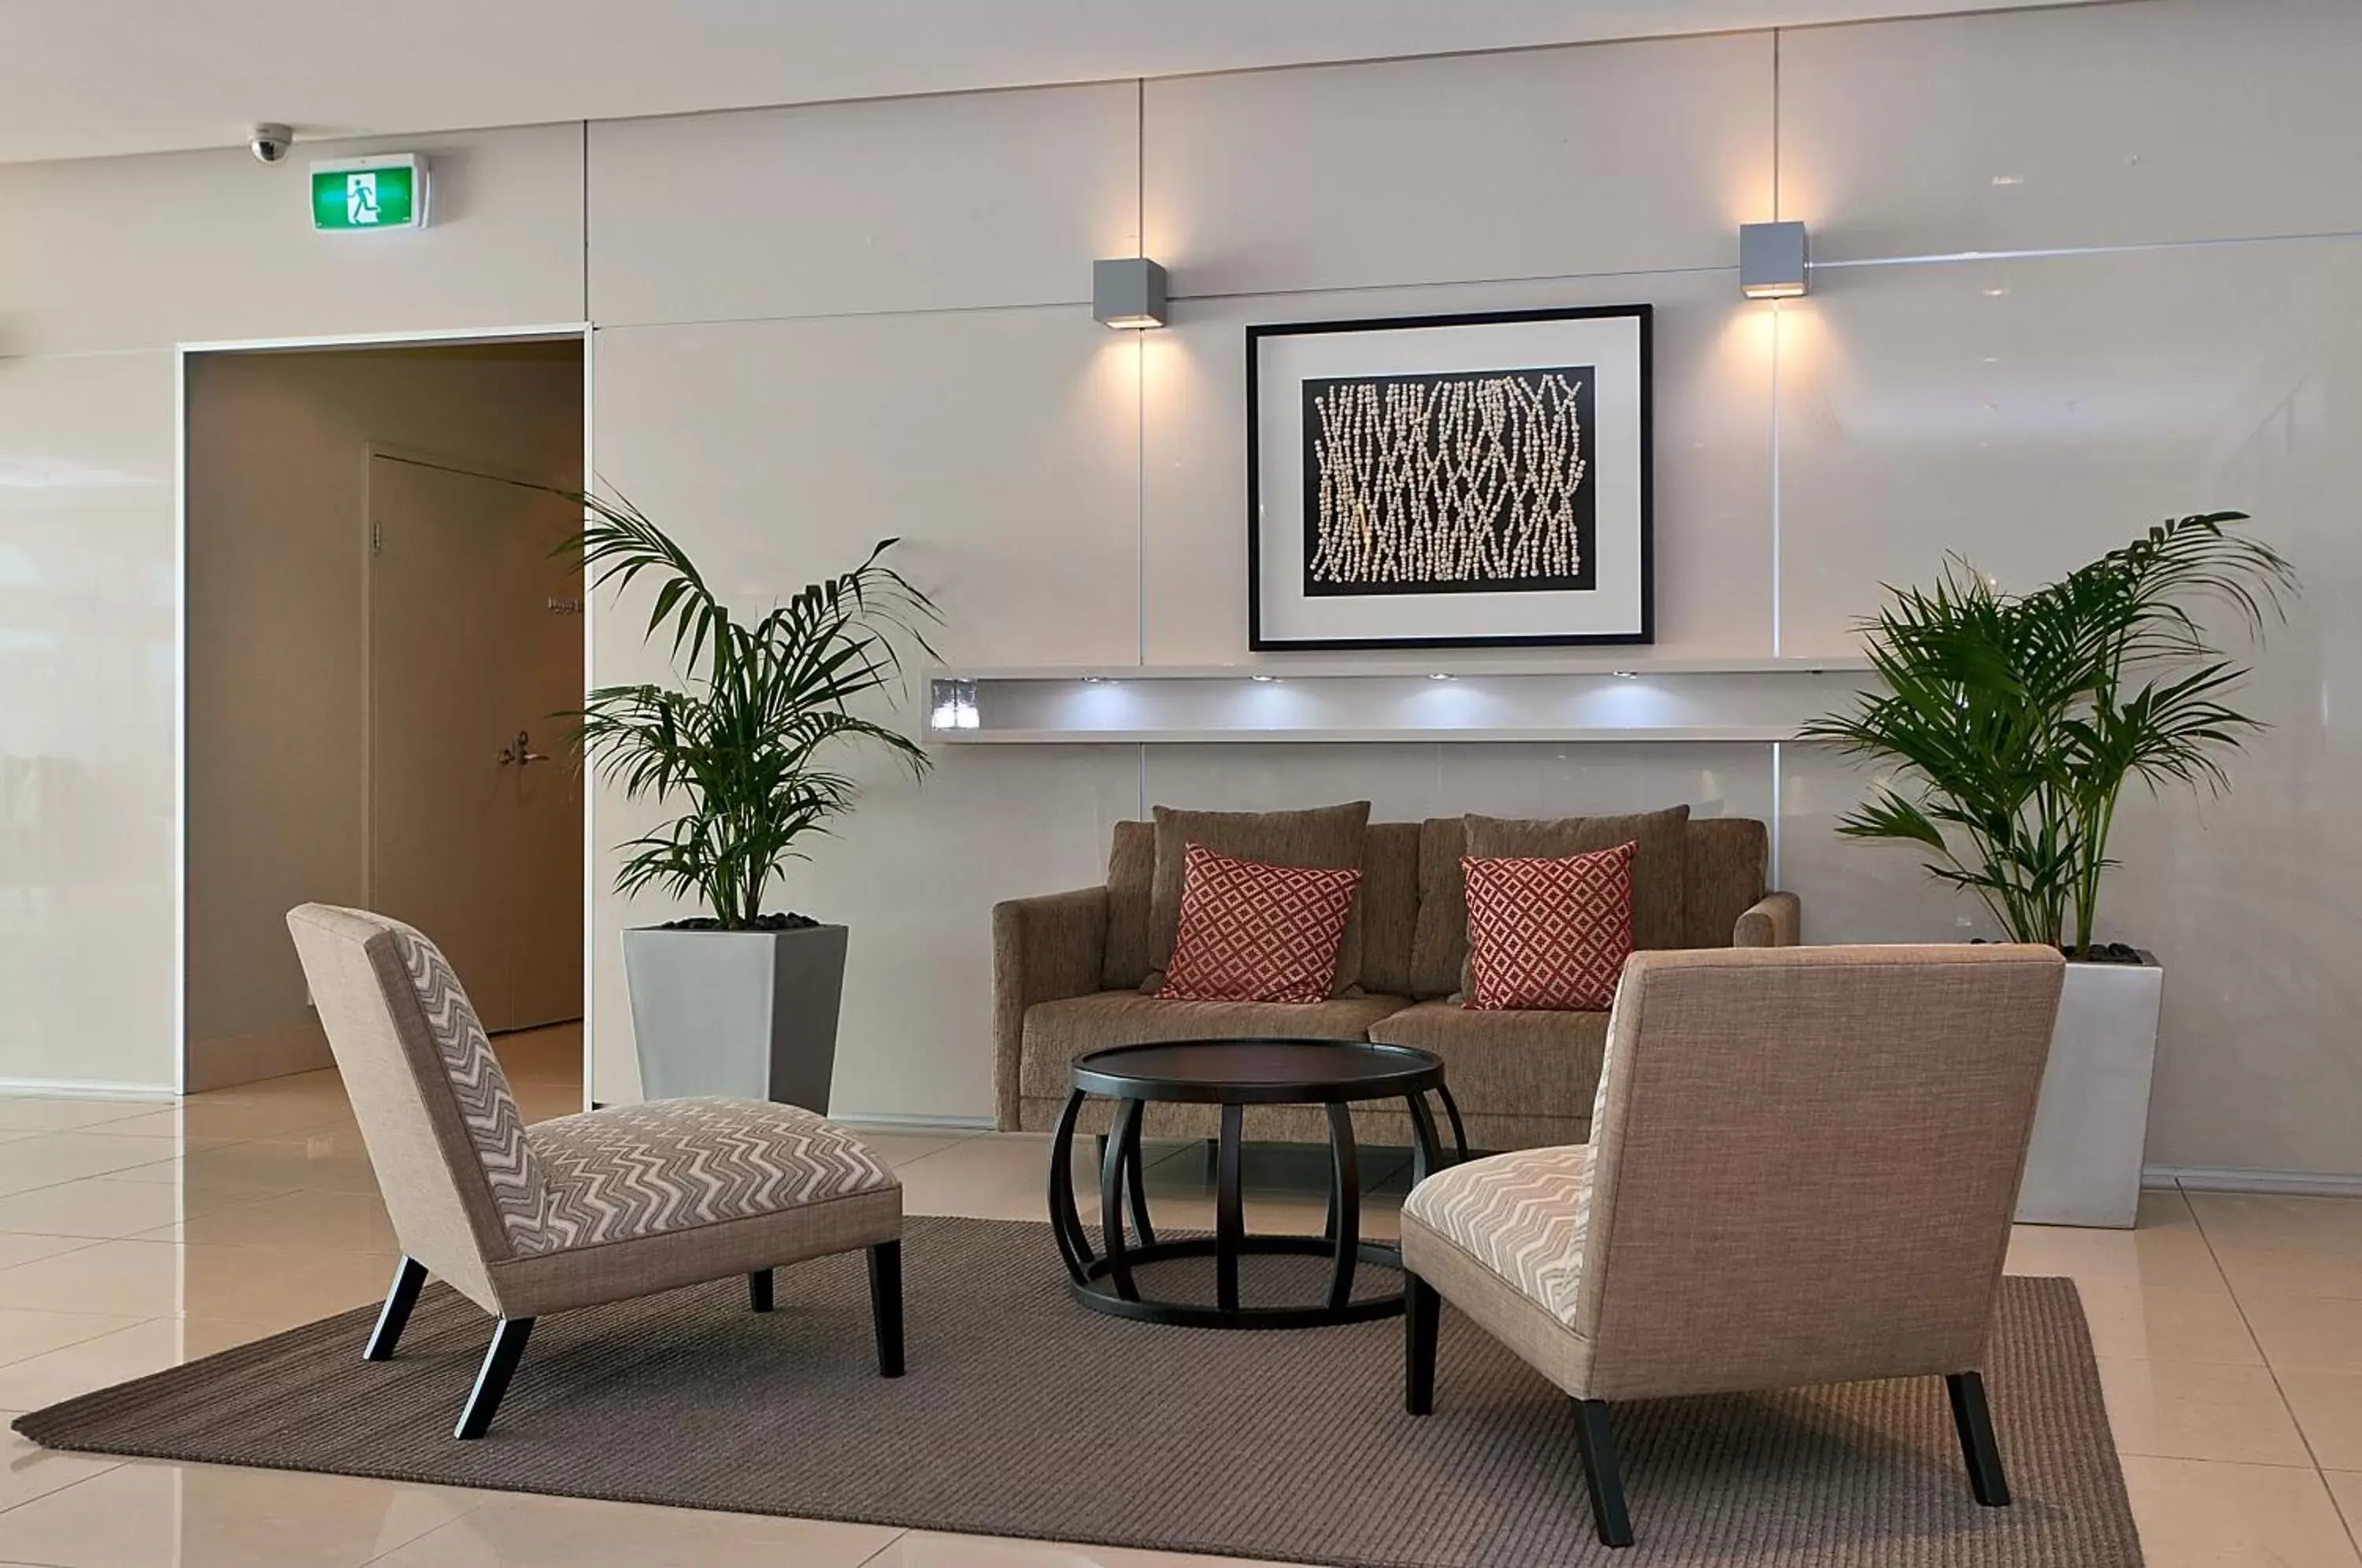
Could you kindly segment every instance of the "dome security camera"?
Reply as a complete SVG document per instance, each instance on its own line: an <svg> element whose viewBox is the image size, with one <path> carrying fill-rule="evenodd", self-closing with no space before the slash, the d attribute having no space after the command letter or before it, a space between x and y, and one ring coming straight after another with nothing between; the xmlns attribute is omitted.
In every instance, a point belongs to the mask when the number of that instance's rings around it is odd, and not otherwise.
<svg viewBox="0 0 2362 1568"><path fill-rule="evenodd" d="M274 164L286 158L294 138L292 129L285 124L265 122L255 125L251 130L248 144L250 152L257 160L265 164Z"/></svg>

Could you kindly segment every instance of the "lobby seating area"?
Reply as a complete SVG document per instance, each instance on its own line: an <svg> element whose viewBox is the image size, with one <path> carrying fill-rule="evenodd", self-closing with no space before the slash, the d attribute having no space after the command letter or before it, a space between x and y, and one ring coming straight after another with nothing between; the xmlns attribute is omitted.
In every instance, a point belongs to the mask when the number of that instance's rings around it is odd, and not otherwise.
<svg viewBox="0 0 2362 1568"><path fill-rule="evenodd" d="M966 0L83 6L0 6L0 1568L2362 1568L2362 647L2345 607L2362 576L2362 0Z"/></svg>
<svg viewBox="0 0 2362 1568"><path fill-rule="evenodd" d="M400 1255L348 1098L332 1072L192 1097L184 1106L0 1097L0 1408L21 1411L194 1359L347 1309L373 1309ZM2362 1202L2158 1189L2144 1194L2140 1229L2126 1232L2017 1227L2006 1255L2011 1274L2073 1278L2088 1312L2118 1452L2150 1562L2161 1568L2340 1568L2354 1557L2345 1518L2362 1525L2362 1367L2353 1359L2362 1300ZM665 1562L684 1551L716 1568L791 1560L818 1568L1044 1568L1075 1561L1071 1547L304 1474L48 1453L12 1434L0 1511L0 1561L93 1568L214 1568L243 1563L550 1564L599 1560ZM863 1141L893 1164L910 1213L1037 1220L1046 1141L1038 1135L862 1130ZM502 1055L529 1122L570 1113L579 1103L579 1034L564 1028L502 1040ZM1257 1229L1319 1231L1325 1173L1275 1157L1251 1165L1247 1214ZM1152 1201L1171 1224L1211 1227L1213 1196L1196 1142L1150 1145ZM1396 1235L1399 1185L1368 1200L1370 1232ZM1096 1551L1110 1568L1182 1567L1191 1559ZM1399 1409L1400 1388L1371 1389L1373 1413Z"/></svg>

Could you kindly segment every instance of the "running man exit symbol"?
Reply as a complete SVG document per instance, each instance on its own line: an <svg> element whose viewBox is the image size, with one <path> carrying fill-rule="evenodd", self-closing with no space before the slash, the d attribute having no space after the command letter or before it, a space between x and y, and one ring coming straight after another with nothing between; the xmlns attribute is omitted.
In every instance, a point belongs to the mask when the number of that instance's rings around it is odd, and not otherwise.
<svg viewBox="0 0 2362 1568"><path fill-rule="evenodd" d="M310 171L314 228L329 232L385 232L423 227L426 220L427 170L425 158L415 154L379 154L367 157L315 163Z"/></svg>

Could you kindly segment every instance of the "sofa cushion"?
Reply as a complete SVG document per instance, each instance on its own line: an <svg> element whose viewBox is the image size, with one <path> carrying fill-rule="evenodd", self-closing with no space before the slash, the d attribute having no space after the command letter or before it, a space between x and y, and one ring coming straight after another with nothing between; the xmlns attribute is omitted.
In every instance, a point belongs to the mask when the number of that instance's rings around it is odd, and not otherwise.
<svg viewBox="0 0 2362 1568"><path fill-rule="evenodd" d="M1363 875L1357 902L1363 942L1360 984L1367 991L1395 995L1411 994L1410 961L1417 918L1420 824L1413 822L1373 823L1368 824L1363 867Z"/></svg>
<svg viewBox="0 0 2362 1568"><path fill-rule="evenodd" d="M1113 831L1107 878L1108 914L1100 985L1106 988L1138 988L1150 971L1149 945L1150 912L1154 869L1155 836L1153 822L1118 822Z"/></svg>
<svg viewBox="0 0 2362 1568"><path fill-rule="evenodd" d="M1025 1014L1020 1082L1024 1096L1063 1100L1069 1091L1068 1070L1075 1056L1107 1046L1187 1040L1261 1037L1360 1040L1377 1021L1408 1004L1403 998L1363 995L1303 1004L1256 1002L1166 1000L1129 989L1035 1004ZM1583 1109L1587 1112L1590 1093L1586 1088Z"/></svg>
<svg viewBox="0 0 2362 1568"><path fill-rule="evenodd" d="M1187 845L1198 844L1222 854L1272 865L1359 869L1363 865L1370 804L1365 801L1305 811L1262 812L1222 812L1179 811L1160 805L1154 808L1156 851L1150 920L1148 989L1161 986L1176 934ZM1361 982L1362 925L1357 912L1348 921L1332 985L1332 993L1341 995Z"/></svg>
<svg viewBox="0 0 2362 1568"><path fill-rule="evenodd" d="M1369 1026L1369 1039L1428 1050L1444 1060L1447 1083L1464 1112L1566 1119L1588 1125L1606 1044L1608 1013L1588 1012L1469 1010L1449 1000L1434 1000L1390 1012Z"/></svg>
<svg viewBox="0 0 2362 1568"><path fill-rule="evenodd" d="M1685 945L1685 834L1689 808L1684 804L1662 812L1619 816L1529 820L1486 818L1430 819L1422 824L1418 922L1412 955L1412 995L1438 998L1465 988L1467 915L1461 856L1563 858L1631 842L1639 845L1634 867L1634 947L1675 948Z"/></svg>
<svg viewBox="0 0 2362 1568"><path fill-rule="evenodd" d="M1471 948L1467 1006L1487 1010L1602 1010L1611 1006L1617 977L1632 948L1631 868L1635 847L1626 845L1562 859L1463 857Z"/></svg>
<svg viewBox="0 0 2362 1568"><path fill-rule="evenodd" d="M1201 845L1191 845L1187 851L1184 891L1175 944L1159 995L1162 999L1251 1000L1312 1003L1329 997L1343 933L1362 876L1359 869L1274 866L1222 855Z"/></svg>
<svg viewBox="0 0 2362 1568"><path fill-rule="evenodd" d="M1738 919L1767 894L1769 836L1766 824L1760 820L1741 818L1692 819L1686 828L1684 849L1684 946L1712 948L1732 945Z"/></svg>
<svg viewBox="0 0 2362 1568"><path fill-rule="evenodd" d="M1653 813L1529 821L1468 816L1466 854L1479 857L1569 857L1631 843L1637 846L1632 867L1634 945L1636 949L1678 948L1684 944L1685 841L1689 807L1685 804Z"/></svg>
<svg viewBox="0 0 2362 1568"><path fill-rule="evenodd" d="M1419 1183L1405 1199L1403 1215L1460 1248L1566 1326L1575 1326L1582 1257L1591 1206L1594 1163L1592 1144L1508 1152L1445 1169Z"/></svg>

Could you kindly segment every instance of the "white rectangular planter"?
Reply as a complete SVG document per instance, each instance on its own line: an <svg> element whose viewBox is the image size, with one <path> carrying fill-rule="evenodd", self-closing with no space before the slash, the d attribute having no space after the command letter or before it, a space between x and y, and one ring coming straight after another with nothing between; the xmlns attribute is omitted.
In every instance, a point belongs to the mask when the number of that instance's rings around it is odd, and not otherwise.
<svg viewBox="0 0 2362 1568"><path fill-rule="evenodd" d="M772 933L633 928L622 936L643 1097L651 1099L686 1096L725 1096L772 1099L827 1113L847 942L846 926L822 925Z"/></svg>
<svg viewBox="0 0 2362 1568"><path fill-rule="evenodd" d="M2140 964L2069 963L2015 1215L2020 1222L2131 1228L2138 1205L2161 997L2162 970L2152 955L2143 953Z"/></svg>

